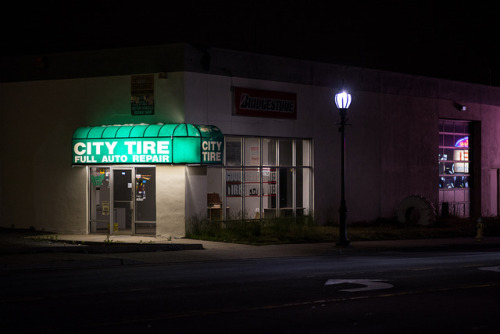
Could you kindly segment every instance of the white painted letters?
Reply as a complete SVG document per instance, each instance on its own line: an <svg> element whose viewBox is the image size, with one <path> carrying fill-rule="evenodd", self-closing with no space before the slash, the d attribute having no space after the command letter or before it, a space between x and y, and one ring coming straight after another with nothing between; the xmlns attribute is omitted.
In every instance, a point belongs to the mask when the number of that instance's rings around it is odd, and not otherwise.
<svg viewBox="0 0 500 334"><path fill-rule="evenodd" d="M366 291L373 290L388 289L393 287L393 285L388 283L384 283L383 280L373 279L329 279L324 285L330 285L345 284L345 283L352 284L361 285L365 286L361 288L345 289L339 291L352 292Z"/></svg>
<svg viewBox="0 0 500 334"><path fill-rule="evenodd" d="M73 141L73 164L79 164L106 163L172 163L172 141L166 138L117 138L109 140L103 139L82 139ZM202 141L202 151L199 152L200 146L195 145L182 147L185 150L197 150L196 154L202 158L201 163L222 163L222 151L223 146L222 142L212 141ZM183 161L175 161L182 163Z"/></svg>
<svg viewBox="0 0 500 334"><path fill-rule="evenodd" d="M157 144L157 154L169 154L169 146L170 142L168 141L158 141Z"/></svg>
<svg viewBox="0 0 500 334"><path fill-rule="evenodd" d="M86 153L85 149L82 150L82 147L85 147L85 143L79 142L74 145L74 153L78 155L82 155Z"/></svg>
<svg viewBox="0 0 500 334"><path fill-rule="evenodd" d="M115 147L116 147L117 142L115 141L111 143L109 142L105 142L106 146L108 149L108 153L112 155Z"/></svg>

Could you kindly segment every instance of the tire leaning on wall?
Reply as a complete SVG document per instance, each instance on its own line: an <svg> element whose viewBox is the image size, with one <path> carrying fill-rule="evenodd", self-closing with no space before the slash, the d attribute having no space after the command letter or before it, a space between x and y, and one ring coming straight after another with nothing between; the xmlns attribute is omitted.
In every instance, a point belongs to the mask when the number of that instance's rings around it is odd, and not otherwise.
<svg viewBox="0 0 500 334"><path fill-rule="evenodd" d="M434 206L429 200L422 196L418 195L411 195L402 200L398 206L396 210L396 214L398 222L404 223L420 225L425 226L430 225L434 223L436 218L436 211Z"/></svg>

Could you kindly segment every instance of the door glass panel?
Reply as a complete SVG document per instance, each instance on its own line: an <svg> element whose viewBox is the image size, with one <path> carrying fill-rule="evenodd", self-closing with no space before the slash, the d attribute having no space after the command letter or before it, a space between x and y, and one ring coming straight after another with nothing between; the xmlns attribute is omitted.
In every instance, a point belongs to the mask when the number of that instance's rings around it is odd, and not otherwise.
<svg viewBox="0 0 500 334"><path fill-rule="evenodd" d="M113 233L117 233L126 231L130 233L131 232L132 222L133 197L132 176L132 169L115 169L113 172L113 202L114 206Z"/></svg>
<svg viewBox="0 0 500 334"><path fill-rule="evenodd" d="M91 194L90 221L90 233L109 233L110 225L110 184L109 179L110 173L110 169L108 168L90 167L90 190Z"/></svg>
<svg viewBox="0 0 500 334"><path fill-rule="evenodd" d="M155 167L137 167L135 175L135 232L137 234L156 234L156 191L155 187L156 183L155 176Z"/></svg>

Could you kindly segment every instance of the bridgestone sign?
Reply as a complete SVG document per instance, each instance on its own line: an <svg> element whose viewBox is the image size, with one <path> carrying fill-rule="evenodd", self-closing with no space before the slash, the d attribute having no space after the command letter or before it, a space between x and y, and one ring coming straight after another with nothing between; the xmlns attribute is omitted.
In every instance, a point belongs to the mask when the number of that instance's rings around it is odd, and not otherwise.
<svg viewBox="0 0 500 334"><path fill-rule="evenodd" d="M297 111L297 104L296 93L282 92L252 89L237 87L233 87L234 95L234 105L233 114L243 116L263 117L274 118L283 118L296 119Z"/></svg>

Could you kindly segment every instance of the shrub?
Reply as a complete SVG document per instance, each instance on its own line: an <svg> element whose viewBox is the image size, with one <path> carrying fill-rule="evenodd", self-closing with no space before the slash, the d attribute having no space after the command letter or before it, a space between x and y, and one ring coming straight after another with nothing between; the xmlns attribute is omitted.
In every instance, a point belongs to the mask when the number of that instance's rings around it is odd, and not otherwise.
<svg viewBox="0 0 500 334"><path fill-rule="evenodd" d="M273 242L277 243L288 242L297 242L314 239L311 235L317 234L313 231L316 227L311 216L297 217L279 217L268 219L252 219L240 219L221 221L210 221L207 219L192 219L188 225L187 234L187 238L210 240L239 242L256 244Z"/></svg>

